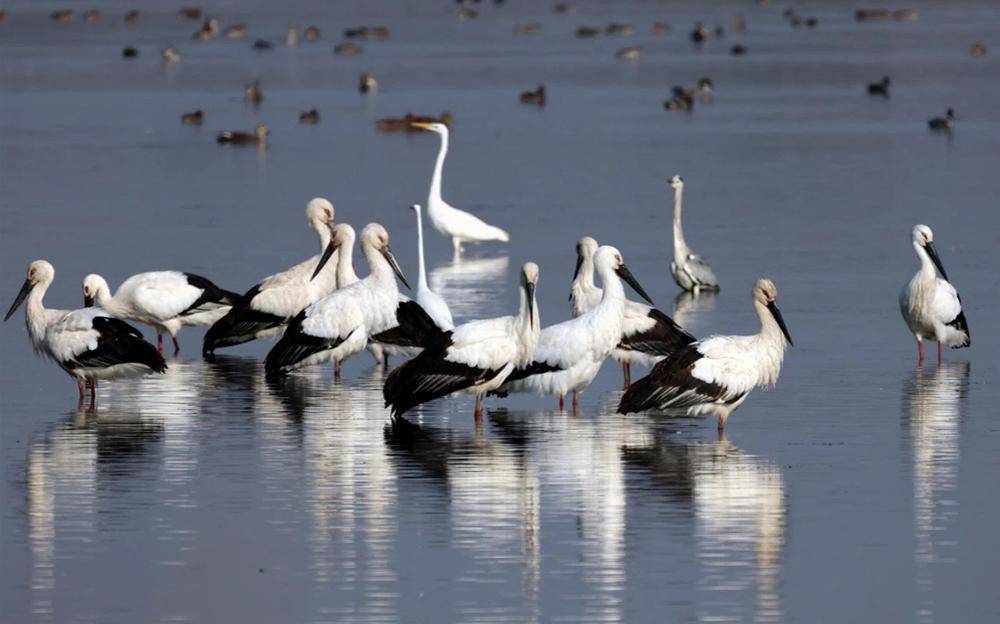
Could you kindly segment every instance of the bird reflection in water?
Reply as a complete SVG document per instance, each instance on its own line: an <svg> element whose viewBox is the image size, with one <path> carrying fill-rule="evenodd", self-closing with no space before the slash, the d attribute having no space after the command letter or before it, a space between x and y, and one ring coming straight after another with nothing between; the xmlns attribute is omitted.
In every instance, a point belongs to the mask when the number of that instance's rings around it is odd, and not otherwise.
<svg viewBox="0 0 1000 624"><path fill-rule="evenodd" d="M497 293L506 292L509 280L507 275L509 260L507 256L487 258L460 258L446 264L441 264L430 271L429 276L430 287L447 302L457 323L470 319L482 318L482 310L497 308Z"/></svg>
<svg viewBox="0 0 1000 624"><path fill-rule="evenodd" d="M690 333L699 334L708 326L708 318L715 307L716 299L718 295L718 291L700 291L696 292L682 291L675 297L673 311L673 318L675 322Z"/></svg>
<svg viewBox="0 0 1000 624"><path fill-rule="evenodd" d="M903 382L902 423L912 448L913 462L916 584L922 595L916 614L919 621L934 622L933 598L935 567L954 561L945 551L953 549L959 536L948 529L956 524L959 511L956 492L960 457L960 427L965 413L969 382L970 364L966 362L945 362L935 369L916 368Z"/></svg>
<svg viewBox="0 0 1000 624"><path fill-rule="evenodd" d="M697 620L706 621L751 620L761 622L782 621L783 612L779 590L781 576L787 511L783 478L778 468L770 462L744 452L721 436L716 443L689 443L661 440L648 447L625 447L622 451L626 462L643 468L650 473L653 484L662 489L681 505L688 506L693 514L693 530L700 568L696 597Z"/></svg>

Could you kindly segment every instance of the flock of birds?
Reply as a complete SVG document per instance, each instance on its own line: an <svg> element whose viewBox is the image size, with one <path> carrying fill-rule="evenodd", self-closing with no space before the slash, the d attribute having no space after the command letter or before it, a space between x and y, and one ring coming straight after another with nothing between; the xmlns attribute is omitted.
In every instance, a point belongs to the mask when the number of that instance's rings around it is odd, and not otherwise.
<svg viewBox="0 0 1000 624"><path fill-rule="evenodd" d="M205 358L220 349L263 338L279 338L263 363L267 376L283 376L301 368L332 362L338 379L342 361L367 349L386 368L392 355L410 358L387 374L382 394L394 418L423 403L457 393L475 394L475 420L481 423L484 396L531 392L558 397L561 409L568 395L576 412L579 398L609 356L622 364L625 390L619 405L619 412L681 409L692 415L716 415L719 429L753 389L777 383L785 350L793 342L777 304L777 288L770 279L760 278L752 288L752 301L760 322L760 332L750 336L718 335L697 340L654 305L616 248L585 236L577 242L577 263L570 290L571 319L542 328L535 296L541 269L529 261L520 270L520 305L516 314L455 324L446 301L427 286L421 206L414 205L418 243L418 281L415 301L399 292L397 280L411 288L390 248L390 234L379 223L369 223L357 234L349 224L336 222L333 204L317 197L308 203L305 216L320 240L320 253L251 287L243 295L221 288L203 276L175 271L140 273L129 278L112 294L106 279L91 273L83 281L84 308L73 310L46 309L43 298L54 278L54 267L44 259L30 263L24 284L4 318L8 320L26 300L26 325L35 352L52 359L77 381L81 408L89 385L93 410L98 380L166 372L162 334L169 333L178 352L177 332L184 326L209 326L202 345ZM970 333L956 289L949 282L927 225L916 225L911 238L922 267L900 294L901 313L917 341L920 365L924 361L923 340L937 341L939 363L942 345L956 348L970 345ZM415 127L441 136L427 201L427 215L436 230L451 241L456 255L465 244L510 240L507 232L447 203L442 197L442 174L450 134L445 124L416 122ZM719 284L708 262L689 248L682 229L683 179L675 175L668 181L674 192L672 277L681 289L693 292L718 290ZM370 274L359 279L353 264L355 242L366 259ZM125 320L151 325L158 335L155 347ZM650 374L632 383L630 365L653 366ZM626 284L649 305L626 298Z"/></svg>
<svg viewBox="0 0 1000 624"><path fill-rule="evenodd" d="M399 292L397 280L410 287L390 248L390 234L379 223L370 223L357 232L349 224L336 222L333 204L319 197L308 203L305 216L319 237L320 253L282 272L267 277L242 294L223 289L205 277L177 271L147 272L130 277L113 293L103 277L91 273L83 281L84 308L73 310L46 309L43 299L54 278L54 267L44 259L30 263L24 284L5 317L6 321L26 300L26 324L33 348L59 365L77 381L81 408L89 385L91 410L95 406L97 381L165 372L164 334L168 332L178 353L177 334L183 326L209 326L203 340L202 355L257 339L278 338L263 363L267 376L283 376L305 367L331 362L338 380L344 360L367 349L378 366L388 367L391 356L409 358L386 376L383 394L394 418L428 401L459 393L476 395L475 418L481 420L485 396L529 392L558 397L560 409L569 395L576 411L580 396L609 357L622 365L624 389L619 412L680 409L694 415L716 415L719 430L754 388L774 386L779 376L785 351L793 343L777 303L777 287L764 277L752 287L752 301L760 322L760 332L750 336L718 335L697 340L655 306L616 248L584 235L577 243L577 263L570 291L571 319L542 328L536 300L540 268L527 261L519 273L520 304L516 314L472 321L456 326L447 302L427 285L424 257L423 210L413 204L418 242L418 277L415 301ZM920 365L924 362L923 340L937 341L939 363L942 345L957 348L970 345L970 333L956 289L949 282L927 225L916 225L911 238L922 267L900 294L902 316L917 342ZM450 114L436 118L413 116L377 122L379 130L431 131L441 138L426 204L426 215L435 229L450 240L456 257L466 244L510 241L509 233L445 202L442 196L442 173L448 149ZM668 181L674 193L672 276L682 290L694 292L719 290L719 283L708 262L689 248L682 229L683 179L675 175ZM690 110L695 100L711 102L713 82L705 76L695 87L676 87L665 108ZM216 137L220 143L263 145L269 131L262 123L253 133L223 132ZM928 120L931 129L952 131L956 120L951 108L944 117ZM545 106L546 90L543 85L520 96L523 103ZM352 263L356 243L370 268L367 277L359 278ZM220 33L218 21L210 18L196 35L199 41ZM156 347L126 320L153 326L157 336ZM889 97L890 78L868 85L868 94ZM691 37L697 43L722 33L699 24ZM374 76L363 74L358 88L363 94L378 89ZM246 87L246 100L257 104L263 97L257 82ZM388 30L362 29L348 36L384 38ZM632 383L631 365L653 368L648 375ZM201 124L201 110L184 115L183 124ZM785 18L813 27L816 20L791 14ZM317 123L317 110L303 112L302 123ZM605 34L626 34L627 26L610 25ZM626 284L647 303L632 301L626 295ZM185 9L184 18L201 19L201 10ZM306 29L306 40L318 38L318 30ZM297 28L287 40L298 42ZM226 37L243 36L229 29Z"/></svg>

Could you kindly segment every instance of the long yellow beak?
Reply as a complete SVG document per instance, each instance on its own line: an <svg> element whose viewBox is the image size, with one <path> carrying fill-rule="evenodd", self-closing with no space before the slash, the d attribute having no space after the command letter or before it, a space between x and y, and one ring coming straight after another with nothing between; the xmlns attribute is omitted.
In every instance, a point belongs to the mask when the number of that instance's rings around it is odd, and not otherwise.
<svg viewBox="0 0 1000 624"><path fill-rule="evenodd" d="M411 122L411 127L415 127L420 128L426 130L432 130L432 124L425 122Z"/></svg>

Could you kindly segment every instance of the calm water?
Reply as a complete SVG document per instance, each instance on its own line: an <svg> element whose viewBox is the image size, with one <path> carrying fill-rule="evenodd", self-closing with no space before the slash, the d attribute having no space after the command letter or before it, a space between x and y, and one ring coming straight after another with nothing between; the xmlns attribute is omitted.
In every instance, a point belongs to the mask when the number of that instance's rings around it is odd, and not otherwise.
<svg viewBox="0 0 1000 624"><path fill-rule="evenodd" d="M341 222L384 222L407 273L415 278L415 233L408 203L424 200L438 140L430 135L378 135L371 123L381 116L451 111L457 119L444 181L446 198L512 231L511 245L477 247L456 267L446 240L428 232L429 278L462 321L514 309L517 268L528 259L540 263L542 321L564 320L576 238L586 233L617 246L658 305L697 335L756 331L748 291L758 275L773 277L794 342L776 391L754 393L718 440L712 421L615 414L621 371L609 363L586 394L578 417L555 410L552 398L492 400L482 429L473 427L470 398L440 401L411 414L407 426L387 427L380 378L367 354L351 359L338 386L327 368L308 370L279 385L264 382L260 362L268 344L245 345L208 364L199 358L200 329L181 332L182 353L165 377L103 385L96 414L75 413L76 387L60 370L32 356L19 315L0 330L0 619L5 622L738 621L996 621L1000 614L994 571L1000 566L998 456L1000 245L1000 8L989 2L917 3L919 22L857 24L843 3L811 3L799 13L820 17L817 30L791 30L781 17L782 4L582 3L576 16L554 16L543 3L483 4L479 20L459 22L452 2L406 5L222 2L209 7L224 23L248 23L248 40L194 44L188 37L197 26L152 3L137 25L124 27L118 3L91 2L107 13L101 23L54 24L46 13L62 5L12 1L0 30L0 227L4 306L14 296L30 259L47 257L58 270L48 305L78 307L83 275L99 271L114 285L136 271L172 268L201 273L236 291L316 251L302 214L308 198L329 196ZM917 268L908 233L917 221L934 226L942 259L965 301L974 346L915 371L916 349L895 307L898 289ZM718 298L678 299L668 272L671 194L664 181L675 172L685 176L686 229L691 245L711 259L724 288ZM707 75L716 82L716 100L689 115L662 110L668 87ZM392 36L350 59L330 54L342 27L386 23ZM684 35L696 19L725 24L741 11L749 31L694 51ZM249 129L260 120L273 129L268 151L221 149L212 140L219 129ZM256 54L248 45L258 35L280 41L288 23L320 25L323 41ZM636 35L577 40L576 26L634 23ZM960 119L954 138L931 135L923 122L953 105ZM243 107L241 85L259 76L267 98L258 111ZM548 108L523 107L515 95L541 82L549 86ZM863 85L887 73L894 82L890 101L867 99ZM366 101L354 91L359 72L374 71L383 91ZM158 49L173 41L186 56L177 67L162 68ZM180 112L203 108L203 128L180 127ZM618 62L612 53L629 44L642 48L637 64ZM517 22L541 22L543 36L514 36ZM321 125L298 126L297 112L316 106ZM675 25L666 37L649 34L655 18ZM990 46L986 58L969 58L975 40ZM120 60L123 45L139 46L140 59ZM726 52L738 40L751 52L737 59Z"/></svg>

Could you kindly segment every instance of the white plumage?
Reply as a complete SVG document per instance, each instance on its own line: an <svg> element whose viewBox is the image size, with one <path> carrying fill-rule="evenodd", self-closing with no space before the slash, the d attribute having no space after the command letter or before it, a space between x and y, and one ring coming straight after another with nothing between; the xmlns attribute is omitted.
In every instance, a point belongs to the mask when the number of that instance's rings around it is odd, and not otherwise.
<svg viewBox="0 0 1000 624"><path fill-rule="evenodd" d="M386 403L397 416L422 403L457 392L475 393L476 397L476 420L482 420L482 398L487 392L497 389L515 368L529 365L539 337L539 320L535 292L539 274L537 265L530 262L523 266L521 276L520 308L517 315L474 321L461 325L449 332L415 358L394 369L387 379L384 388Z"/></svg>
<svg viewBox="0 0 1000 624"><path fill-rule="evenodd" d="M383 226L372 222L361 231L361 248L370 266L370 274L365 278L337 290L308 307L294 319L283 337L268 354L264 366L268 374L285 373L302 367L331 361L340 362L365 348L369 336L385 330L397 323L396 312L399 305L399 293L395 278L405 280L389 248L389 236ZM335 246L342 244L338 236L331 244Z"/></svg>
<svg viewBox="0 0 1000 624"><path fill-rule="evenodd" d="M656 365L649 375L635 382L624 394L619 405L619 412L626 413L651 409L681 408L693 415L714 414L718 416L718 427L722 431L726 420L754 388L773 386L778 379L785 349L792 343L776 304L777 290L770 280L763 278L757 281L753 290L753 302L761 323L761 332L751 336L712 336L692 343Z"/></svg>
<svg viewBox="0 0 1000 624"><path fill-rule="evenodd" d="M578 407L578 393L594 380L603 362L623 338L625 295L620 276L648 301L648 297L625 266L620 252L614 247L602 246L594 254L594 264L604 286L601 302L581 316L543 329L531 365L513 374L497 392L536 392L542 394L559 396L561 407L567 393L572 392L574 410Z"/></svg>
<svg viewBox="0 0 1000 624"><path fill-rule="evenodd" d="M718 282L712 270L705 259L691 251L684 238L681 222L683 179L678 175L674 175L669 182L675 192L674 216L673 223L674 247L674 259L671 263L671 272L677 285L687 291L710 290L719 290Z"/></svg>
<svg viewBox="0 0 1000 624"><path fill-rule="evenodd" d="M441 329L446 331L454 328L454 323L451 312L447 304L441 296L429 288L426 277L425 266L421 208L420 204L414 204L412 208L416 214L418 241L418 270L417 301L420 305Z"/></svg>
<svg viewBox="0 0 1000 624"><path fill-rule="evenodd" d="M922 341L926 339L938 342L938 363L941 363L941 344L955 349L971 345L971 336L958 293L948 279L933 242L933 232L927 225L917 224L912 231L912 243L922 267L903 288L899 298L900 309L907 326L916 338L920 365L924 360Z"/></svg>
<svg viewBox="0 0 1000 624"><path fill-rule="evenodd" d="M663 313L650 306L626 299L624 310L623 339L612 353L612 357L623 366L625 389L630 383L630 369L632 364L651 366L682 346L691 342L695 339L682 330L679 325ZM599 245L592 237L584 236L577 242L577 264L571 288L570 299L573 318L578 317L590 311L600 303L604 292L594 284L594 255Z"/></svg>
<svg viewBox="0 0 1000 624"><path fill-rule="evenodd" d="M467 242L476 243L493 240L508 242L509 236L506 231L486 223L477 217L465 211L452 207L442 199L441 190L443 164L448 149L449 135L448 127L441 123L428 123L418 122L411 125L437 133L441 138L441 147L436 161L427 203L428 216L436 229L443 235L451 239L455 254L459 254L462 249L462 244Z"/></svg>
<svg viewBox="0 0 1000 624"><path fill-rule="evenodd" d="M86 276L82 285L85 305L89 307L95 303L117 318L137 321L154 327L157 334L157 347L162 353L162 333L167 332L171 335L176 353L180 349L175 337L182 326L199 326L210 325L222 318L239 299L240 295L223 290L203 277L177 271L158 271L135 274L123 282L113 296L105 279L96 273Z"/></svg>
<svg viewBox="0 0 1000 624"><path fill-rule="evenodd" d="M334 208L327 199L315 198L308 203L306 213L309 225L317 232L323 256L314 256L280 273L267 277L244 294L239 302L206 332L203 344L203 352L209 354L218 348L236 345L259 338L275 337L282 334L288 321L308 306L330 293L337 287L335 269L325 266L330 257L326 256L331 236L330 229L334 221Z"/></svg>
<svg viewBox="0 0 1000 624"><path fill-rule="evenodd" d="M136 329L109 314L105 309L94 307L68 311L44 308L44 295L54 279L54 268L45 260L36 260L29 265L27 278L3 320L8 320L26 298L26 324L33 348L37 353L50 358L77 380L82 407L84 392L84 381L88 382L92 390L91 407L96 399L96 383L98 379L114 379L166 371L166 365L162 357L152 345L145 341Z"/></svg>

